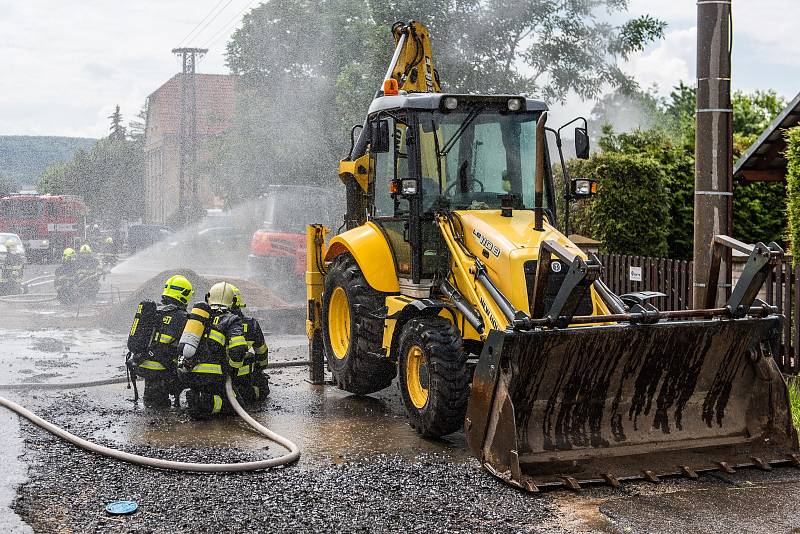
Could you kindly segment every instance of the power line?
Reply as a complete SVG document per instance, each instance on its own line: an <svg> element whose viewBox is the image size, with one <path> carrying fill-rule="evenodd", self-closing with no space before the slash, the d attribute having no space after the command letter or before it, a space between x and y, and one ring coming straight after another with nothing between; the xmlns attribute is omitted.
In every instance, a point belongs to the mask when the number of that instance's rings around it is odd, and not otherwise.
<svg viewBox="0 0 800 534"><path fill-rule="evenodd" d="M179 47L189 39L194 34L195 38L212 22L231 4L232 0L228 0L225 6L217 12L217 8L226 0L219 0L217 3L205 16L178 44L177 47Z"/></svg>
<svg viewBox="0 0 800 534"><path fill-rule="evenodd" d="M208 48L219 40L219 38L225 35L225 33L238 23L239 19L244 13L249 8L258 0L251 0L235 15L224 24L220 28L208 41L201 46L204 48Z"/></svg>

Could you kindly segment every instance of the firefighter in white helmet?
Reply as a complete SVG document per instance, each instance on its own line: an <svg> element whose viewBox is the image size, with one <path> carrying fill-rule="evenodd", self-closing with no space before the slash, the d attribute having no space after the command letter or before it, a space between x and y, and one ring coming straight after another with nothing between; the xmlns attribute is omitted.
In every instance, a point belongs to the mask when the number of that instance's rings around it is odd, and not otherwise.
<svg viewBox="0 0 800 534"><path fill-rule="evenodd" d="M231 311L235 296L235 287L226 282L220 282L213 285L205 299L209 316L203 321L206 325L203 331L202 340L191 357L182 359L180 365L185 386L189 388L187 395L188 412L193 418L204 419L231 412L231 408L226 399L224 387L226 375L231 375L235 380L243 366L248 347L244 336L241 318Z"/></svg>

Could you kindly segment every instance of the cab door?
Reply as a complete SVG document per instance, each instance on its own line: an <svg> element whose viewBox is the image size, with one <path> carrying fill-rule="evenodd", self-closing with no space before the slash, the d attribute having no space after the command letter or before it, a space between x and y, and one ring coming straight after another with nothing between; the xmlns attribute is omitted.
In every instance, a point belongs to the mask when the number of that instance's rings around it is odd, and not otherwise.
<svg viewBox="0 0 800 534"><path fill-rule="evenodd" d="M399 193L398 186L402 179L410 179L409 128L403 113L392 113L391 116L380 114L370 122L371 142L370 153L374 159L375 177L371 184L371 218L383 231L391 248L399 278L403 279L412 277L412 200Z"/></svg>

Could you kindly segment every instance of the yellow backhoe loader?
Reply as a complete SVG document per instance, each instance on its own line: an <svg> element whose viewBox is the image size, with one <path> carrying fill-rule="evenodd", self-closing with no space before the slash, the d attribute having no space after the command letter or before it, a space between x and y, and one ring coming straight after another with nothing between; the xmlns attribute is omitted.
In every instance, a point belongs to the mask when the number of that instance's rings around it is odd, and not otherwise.
<svg viewBox="0 0 800 534"><path fill-rule="evenodd" d="M310 226L307 241L308 336L312 361L326 360L336 386L353 394L369 394L387 387L397 377L402 400L411 425L424 436L440 437L464 429L470 449L493 475L530 492L551 484L577 488L592 481L617 485L620 480L678 474L695 478L700 471L754 465L765 470L778 463L797 462L797 434L791 423L787 387L772 357L779 348L782 316L755 297L766 276L783 255L777 244L748 246L722 236L715 239L711 279L727 245L750 253L748 265L725 305L716 307L716 291L708 290L706 309L661 312L653 304L659 293L614 294L601 279L602 267L596 257L582 252L556 229L554 188L547 146L547 110L545 103L518 95L442 94L432 60L428 30L416 21L392 27L397 48L363 125L353 129L349 156L340 163L339 174L347 190L346 230L327 241L328 228ZM577 156L588 157L589 146L585 124L575 130ZM596 184L583 180L571 180L572 197L591 194Z"/></svg>

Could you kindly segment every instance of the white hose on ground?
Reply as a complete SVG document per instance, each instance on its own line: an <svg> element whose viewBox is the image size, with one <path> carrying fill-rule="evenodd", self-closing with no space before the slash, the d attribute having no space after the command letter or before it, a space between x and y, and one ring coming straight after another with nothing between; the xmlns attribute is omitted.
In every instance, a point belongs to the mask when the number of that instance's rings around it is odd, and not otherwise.
<svg viewBox="0 0 800 534"><path fill-rule="evenodd" d="M271 431L251 417L241 406L236 399L233 391L231 378L227 377L225 385L226 395L237 414L241 417L255 430L267 438L286 448L289 452L279 457L264 460L236 463L200 463L173 461L147 457L118 450L97 444L73 435L60 427L40 417L16 403L0 396L0 405L14 412L58 437L88 451L130 463L163 469L181 471L208 472L238 472L259 470L289 464L298 460L300 456L299 447L290 440Z"/></svg>

